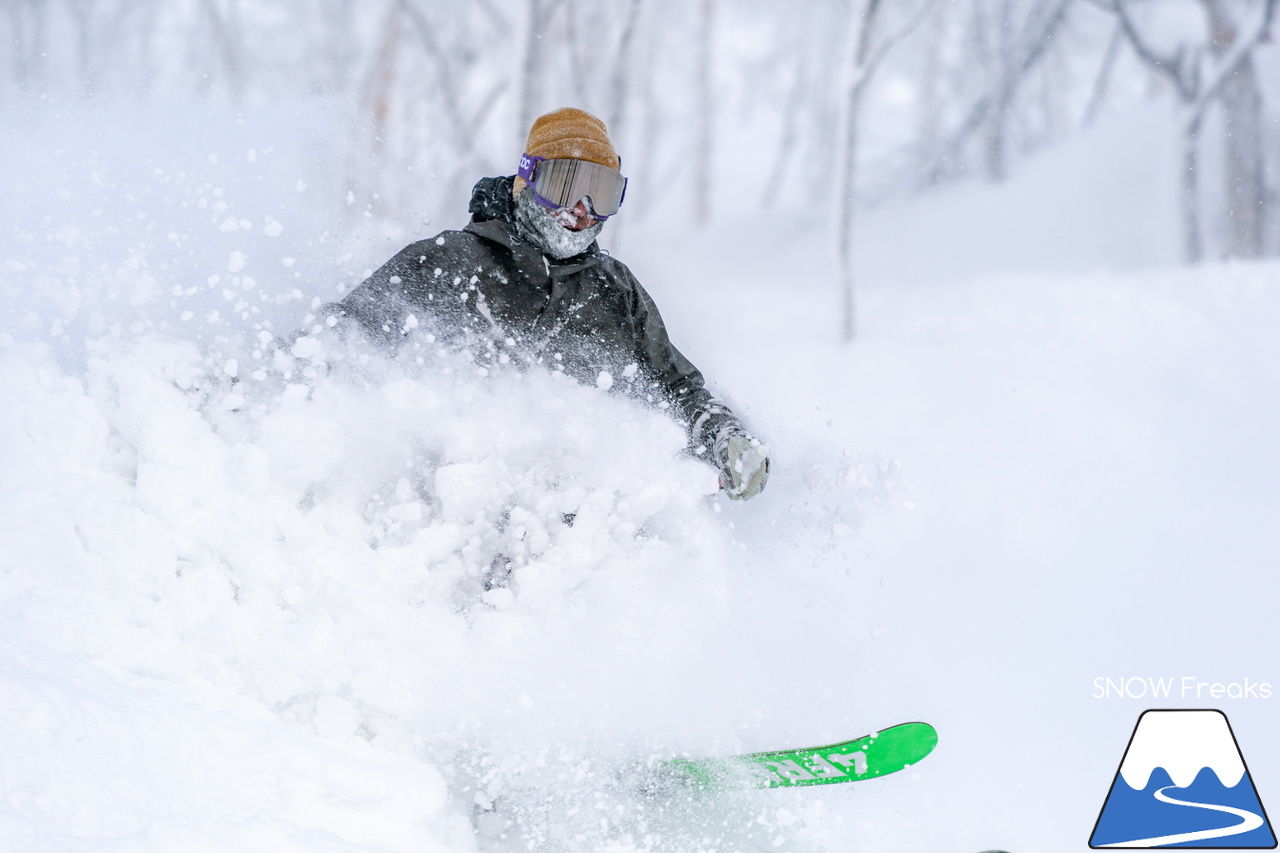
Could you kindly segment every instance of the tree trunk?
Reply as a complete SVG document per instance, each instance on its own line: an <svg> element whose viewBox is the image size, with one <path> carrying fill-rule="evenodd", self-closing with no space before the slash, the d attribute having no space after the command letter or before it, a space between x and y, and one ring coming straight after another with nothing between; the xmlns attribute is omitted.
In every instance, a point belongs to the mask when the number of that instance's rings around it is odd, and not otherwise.
<svg viewBox="0 0 1280 853"><path fill-rule="evenodd" d="M225 15L220 11L218 0L204 0L204 6L219 54L225 69L228 86L234 103L240 104L244 89L244 79L238 22L238 0L227 0L227 7Z"/></svg>
<svg viewBox="0 0 1280 853"><path fill-rule="evenodd" d="M388 11L377 56L370 100L370 107L373 129L373 152L376 159L381 160L387 137L397 56L402 28L402 7L396 3Z"/></svg>
<svg viewBox="0 0 1280 853"><path fill-rule="evenodd" d="M1243 57L1232 74L1224 81L1218 97L1222 110L1225 161L1224 166L1225 192L1229 229L1227 254L1234 258L1257 258L1263 254L1267 202L1262 141L1263 131L1261 124L1262 103L1251 51ZM1222 0L1205 0L1211 31L1212 53L1219 58L1227 52L1239 36L1238 27Z"/></svg>
<svg viewBox="0 0 1280 853"><path fill-rule="evenodd" d="M712 139L714 120L714 101L712 68L713 48L714 0L700 0L699 41L696 74L698 98L698 123L694 157L694 211L695 223L701 227L709 221L711 213L712 175Z"/></svg>
<svg viewBox="0 0 1280 853"><path fill-rule="evenodd" d="M856 46L853 52L846 102L845 126L840 168L839 203L837 246L840 271L842 316L841 335L845 343L854 340L856 325L855 286L852 260L855 201L859 113L876 19L881 0L869 0L862 15Z"/></svg>
<svg viewBox="0 0 1280 853"><path fill-rule="evenodd" d="M537 114L536 96L540 81L541 61L541 30L546 10L544 0L528 0L528 16L524 52L519 76L520 82L516 119L516 134L518 150L523 152L529 131Z"/></svg>
<svg viewBox="0 0 1280 853"><path fill-rule="evenodd" d="M333 92L344 92L348 87L352 70L357 60L357 49L351 34L356 31L353 0L327 0L320 17L323 28L322 37L324 63L316 72L321 89Z"/></svg>
<svg viewBox="0 0 1280 853"><path fill-rule="evenodd" d="M1266 220L1268 215L1262 149L1261 104L1253 60L1249 55L1241 63L1238 71L1225 85L1222 93L1224 121L1227 146L1226 180L1231 226L1230 255L1240 258L1256 258L1262 255Z"/></svg>
<svg viewBox="0 0 1280 853"><path fill-rule="evenodd" d="M1111 76L1123 37L1123 27L1117 22L1114 27L1103 58L1087 105L1081 120L1081 127L1086 128L1090 127L1096 118L1105 100L1109 86Z"/></svg>
<svg viewBox="0 0 1280 853"><path fill-rule="evenodd" d="M85 95L95 94L98 88L96 73L97 66L93 54L93 36L94 8L89 0L69 0L69 5L76 29L77 61L82 90Z"/></svg>
<svg viewBox="0 0 1280 853"><path fill-rule="evenodd" d="M625 128L631 91L630 80L634 65L633 46L637 32L641 0L631 0L628 8L620 37L610 85L609 131L616 145L623 136Z"/></svg>
<svg viewBox="0 0 1280 853"><path fill-rule="evenodd" d="M13 36L12 41L15 78L20 88L30 91L43 81L44 70L47 0L10 0L9 11Z"/></svg>
<svg viewBox="0 0 1280 853"><path fill-rule="evenodd" d="M944 40L947 34L947 23L948 5L938 5L930 13L924 63L920 91L920 106L918 127L920 170L923 184L929 188L940 182L942 167L938 160L939 156L944 100L942 80L942 61Z"/></svg>
<svg viewBox="0 0 1280 853"><path fill-rule="evenodd" d="M1193 113L1188 115L1183 123L1182 144L1181 196L1181 223L1184 261L1188 264L1197 264L1203 259L1203 252L1199 208L1198 139L1202 116Z"/></svg>
<svg viewBox="0 0 1280 853"><path fill-rule="evenodd" d="M762 207L767 210L773 208L779 198L787 168L796 158L798 114L801 106L804 102L805 91L809 88L807 56L801 54L793 72L794 76L782 117L782 131L773 165L770 171L762 198Z"/></svg>
<svg viewBox="0 0 1280 853"><path fill-rule="evenodd" d="M993 50L990 59L990 66L993 77L991 85L991 110L988 117L985 152L985 160L988 177L993 183L1001 183L1007 178L1007 132L1009 105L1011 97L1013 69L1013 42L1010 30L1012 26L1010 0L998 0L993 23Z"/></svg>
<svg viewBox="0 0 1280 853"><path fill-rule="evenodd" d="M846 124L846 132L843 157L840 205L838 247L838 252L841 280L841 338L846 342L852 342L855 336L856 324L855 287L852 268L853 229L854 225L854 194L856 187L856 164L858 141L857 113L860 107L861 93L857 91L851 93L848 104L849 115Z"/></svg>

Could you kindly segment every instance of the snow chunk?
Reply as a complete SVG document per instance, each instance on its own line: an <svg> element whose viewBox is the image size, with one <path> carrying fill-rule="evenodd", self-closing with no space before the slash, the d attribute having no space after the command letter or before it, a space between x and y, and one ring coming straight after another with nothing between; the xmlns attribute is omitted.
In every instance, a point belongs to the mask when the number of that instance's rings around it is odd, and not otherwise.
<svg viewBox="0 0 1280 853"><path fill-rule="evenodd" d="M515 598L511 590L501 587L485 591L481 597L483 602L499 610L506 610L510 608L514 602Z"/></svg>
<svg viewBox="0 0 1280 853"><path fill-rule="evenodd" d="M232 252L229 257L228 268L229 272L233 273L237 273L244 269L246 263L246 259L242 252L237 250Z"/></svg>
<svg viewBox="0 0 1280 853"><path fill-rule="evenodd" d="M491 458L480 462L459 463L445 466L437 470L435 477L436 492L441 503L443 516L446 520L471 521L490 504L500 501L505 491L504 467L500 461Z"/></svg>
<svg viewBox="0 0 1280 853"><path fill-rule="evenodd" d="M345 699L335 696L323 696L317 702L314 723L317 732L321 737L342 741L348 740L354 733L359 724L355 708Z"/></svg>
<svg viewBox="0 0 1280 853"><path fill-rule="evenodd" d="M310 359L323 351L323 346L319 340L313 337L303 336L297 339L290 351L296 358Z"/></svg>
<svg viewBox="0 0 1280 853"><path fill-rule="evenodd" d="M819 495L828 495L833 493L835 489L835 484L829 473L823 467L815 465L806 470L804 477L804 481L809 490Z"/></svg>

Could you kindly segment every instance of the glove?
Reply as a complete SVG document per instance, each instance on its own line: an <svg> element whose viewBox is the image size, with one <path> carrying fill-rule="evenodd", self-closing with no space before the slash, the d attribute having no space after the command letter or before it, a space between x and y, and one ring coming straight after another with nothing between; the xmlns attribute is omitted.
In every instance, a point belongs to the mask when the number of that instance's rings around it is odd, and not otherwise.
<svg viewBox="0 0 1280 853"><path fill-rule="evenodd" d="M767 482L769 470L768 448L757 440L740 432L729 435L718 455L721 461L720 485L732 500L746 500L760 493Z"/></svg>

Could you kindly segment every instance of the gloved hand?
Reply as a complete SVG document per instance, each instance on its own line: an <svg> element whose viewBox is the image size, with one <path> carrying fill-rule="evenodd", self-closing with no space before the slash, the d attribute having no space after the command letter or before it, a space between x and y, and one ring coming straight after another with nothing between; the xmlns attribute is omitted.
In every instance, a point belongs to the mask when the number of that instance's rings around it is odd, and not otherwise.
<svg viewBox="0 0 1280 853"><path fill-rule="evenodd" d="M735 433L728 436L719 455L721 462L720 484L730 498L736 500L746 500L760 493L767 482L769 470L768 448L757 440L741 433Z"/></svg>

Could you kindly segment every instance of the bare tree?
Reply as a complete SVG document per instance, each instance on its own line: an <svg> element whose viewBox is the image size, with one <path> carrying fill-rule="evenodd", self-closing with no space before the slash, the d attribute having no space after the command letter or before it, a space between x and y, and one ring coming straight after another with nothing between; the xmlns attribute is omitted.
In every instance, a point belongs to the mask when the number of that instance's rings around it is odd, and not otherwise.
<svg viewBox="0 0 1280 853"><path fill-rule="evenodd" d="M843 341L852 342L855 332L855 305L852 255L854 242L854 220L860 111L865 89L891 49L919 25L935 0L925 0L912 17L896 32L877 40L876 26L883 0L868 0L860 15L844 97L844 132L839 156L837 202L838 209L836 243L841 285L841 333Z"/></svg>
<svg viewBox="0 0 1280 853"><path fill-rule="evenodd" d="M712 177L712 139L714 123L713 60L715 7L714 0L700 0L697 57L695 73L698 96L697 123L694 151L694 216L696 224L703 225L709 220Z"/></svg>
<svg viewBox="0 0 1280 853"><path fill-rule="evenodd" d="M638 26L642 0L629 0L627 7L610 80L608 122L611 132L619 138L624 132L631 92L632 67L634 61L633 52Z"/></svg>
<svg viewBox="0 0 1280 853"><path fill-rule="evenodd" d="M963 162L962 153L974 135L982 134L982 159L988 175L993 181L1002 181L1007 174L1009 118L1017 107L1016 99L1021 88L1055 43L1057 33L1065 21L1073 0L1033 0L1021 25L1017 27L1010 0L1000 0L995 18L989 14L984 0L976 1L969 21L981 62L990 66L982 95L975 100L964 118L937 150L936 159L939 163ZM995 30L995 48L990 43L993 37L991 30Z"/></svg>
<svg viewBox="0 0 1280 853"><path fill-rule="evenodd" d="M805 101L805 93L810 87L809 72L810 58L805 52L798 52L790 88L790 95L786 100L781 124L782 128L777 150L762 197L762 206L767 209L771 208L777 203L787 168L795 159L796 139L798 131L798 115Z"/></svg>
<svg viewBox="0 0 1280 853"><path fill-rule="evenodd" d="M69 9L75 25L76 33L76 48L81 84L86 94L91 94L97 90L97 67L94 55L94 6L91 0L68 0Z"/></svg>
<svg viewBox="0 0 1280 853"><path fill-rule="evenodd" d="M1228 255L1239 258L1257 258L1264 253L1265 226L1268 215L1263 147L1262 102L1253 55L1251 50L1240 58L1233 72L1224 79L1217 101L1221 106L1225 147L1224 177L1230 230L1228 242ZM1224 0L1201 0L1207 11L1211 35L1211 52L1220 62L1240 36L1239 23Z"/></svg>
<svg viewBox="0 0 1280 853"><path fill-rule="evenodd" d="M1228 135L1234 130L1243 133L1245 140L1227 140L1229 181L1256 181L1251 186L1227 190L1233 218L1232 248L1252 257L1262 251L1261 230L1266 199L1259 165L1261 137L1256 114L1259 108L1255 77L1250 60L1251 52L1269 32L1278 0L1263 0L1251 26L1238 27L1225 7L1213 0L1205 2L1209 11L1211 60L1201 46L1181 42L1171 53L1159 51L1139 29L1126 0L1111 0L1111 8L1115 11L1131 46L1142 61L1172 81L1179 100L1179 131L1182 150L1181 162L1182 234L1184 258L1189 263L1198 263L1205 254L1200 212L1198 141L1207 107L1227 90L1234 101L1225 107L1225 128Z"/></svg>
<svg viewBox="0 0 1280 853"><path fill-rule="evenodd" d="M32 87L40 81L44 72L46 49L47 23L49 7L48 0L10 0L8 7L9 20L12 33L10 41L13 51L13 72L18 85L23 88Z"/></svg>
<svg viewBox="0 0 1280 853"><path fill-rule="evenodd" d="M205 13L227 77L228 86L233 98L238 101L243 95L245 83L240 29L238 24L239 14L239 0L225 0L225 10L219 0L202 0L202 7Z"/></svg>
<svg viewBox="0 0 1280 853"><path fill-rule="evenodd" d="M984 150L988 176L995 182L1002 182L1007 176L1008 123L1015 95L1033 67L1043 59L1065 17L1072 0L1037 0L1031 6L1021 27L1016 27L1012 0L998 0L990 27L994 30L995 45L991 64L993 76L985 117L986 135Z"/></svg>
<svg viewBox="0 0 1280 853"><path fill-rule="evenodd" d="M389 128L389 118L391 111L404 14L404 6L397 4L389 6L367 96L367 108L371 118L373 166L379 168L384 158ZM376 200L380 213L386 202L379 192Z"/></svg>
<svg viewBox="0 0 1280 853"><path fill-rule="evenodd" d="M568 63L568 75L570 79L570 89L577 104L585 104L589 102L588 88L589 72L588 60L583 54L584 49L581 29L572 10L568 9L563 17L565 52Z"/></svg>
<svg viewBox="0 0 1280 853"><path fill-rule="evenodd" d="M323 29L319 37L322 42L322 51L325 61L320 71L318 83L320 88L334 92L341 91L348 86L350 76L358 59L358 42L353 36L355 28L354 0L324 0L319 20Z"/></svg>
<svg viewBox="0 0 1280 853"><path fill-rule="evenodd" d="M1122 27L1118 21L1113 28L1087 103L1081 119L1081 127L1088 128L1093 124L1106 98L1117 57L1124 40L1124 33Z"/></svg>
<svg viewBox="0 0 1280 853"><path fill-rule="evenodd" d="M928 165L923 169L925 186L932 186L938 182L940 175L939 163L931 162L938 149L942 127L942 111L943 95L942 90L943 44L947 32L949 4L936 4L927 18L928 24L925 35L925 56L920 91L920 107L916 147L920 160Z"/></svg>
<svg viewBox="0 0 1280 853"><path fill-rule="evenodd" d="M132 88L139 94L149 92L155 84L157 76L161 73L162 61L157 56L157 31L164 16L164 0L123 0L114 4L107 4L86 0L86 4L93 7L95 15L92 23L96 30L92 48L93 56L91 71L92 91L96 93L106 88L111 78L117 76L132 83Z"/></svg>
<svg viewBox="0 0 1280 853"><path fill-rule="evenodd" d="M984 152L984 159L988 176L994 182L1003 182L1007 176L1007 164L1006 143L1008 116L1015 81L1021 79L1021 75L1014 75L1013 70L1016 59L1012 56L1014 41L1011 31L1013 26L1012 0L994 0L994 6L989 19L990 38L993 44L988 44L988 65L992 79L989 88L991 95L991 106L987 113Z"/></svg>
<svg viewBox="0 0 1280 853"><path fill-rule="evenodd" d="M472 99L475 106L466 103L465 93L467 64L462 59L465 53L461 46L452 44L439 34L437 16L428 16L419 0L397 0L412 25L434 77L434 85L425 88L432 103L431 112L440 111L432 125L443 129L443 136L452 143L452 151L448 158L453 164L444 183L444 197L452 199L460 195L465 181L472 179L471 171L476 161L477 151L476 136L507 89L509 80L500 78ZM504 20L490 15L490 20L496 26L505 26ZM517 144L523 145L523 134Z"/></svg>
<svg viewBox="0 0 1280 853"><path fill-rule="evenodd" d="M528 131L539 111L539 95L543 82L544 48L543 36L551 31L549 25L551 18L565 0L528 0L524 50L518 74L519 83L515 130L518 148L524 145Z"/></svg>
<svg viewBox="0 0 1280 853"><path fill-rule="evenodd" d="M769 162L751 161L766 207L835 195L832 220L839 271L843 337L853 337L857 202L941 183L977 167L1000 180L1021 147L1059 131L1064 98L1080 97L1084 125L1094 120L1105 97L1119 98L1134 67L1118 61L1131 40L1146 48L1144 9L1156 16L1167 6L1149 0L1092 0L1116 27L1070 28L1074 42L1058 36L1074 21L1072 0L914 0L817 0L787 7L763 0L478 0L462 4L439 0L185 0L2 0L0 38L11 47L0 61L0 84L18 91L99 91L108 96L112 86L191 86L185 63L195 63L197 91L227 85L237 98L251 85L324 92L359 109L365 123L351 137L345 162L358 163L362 201L377 191L388 204L373 215L398 217L406 206L456 204L479 169L509 168L513 136L521 143L536 114L561 102L580 104L605 118L637 181L628 222L682 198L700 223L714 215L713 156L737 153L720 142L743 125L758 131L766 114L776 135ZM1196 53L1146 49L1155 70L1185 90L1185 126L1198 132L1204 113L1223 126L1231 255L1255 257L1267 228L1276 229L1276 197L1263 194L1268 151L1261 134L1274 132L1260 121L1260 70L1248 49L1279 0L1181 0L1211 24ZM868 86L883 73L918 79L918 121L867 127ZM1183 226L1196 257L1201 252L1197 209L1188 209ZM912 50L885 52L918 21L921 37ZM1194 145L1187 145L1185 180L1193 186L1197 173ZM174 32L189 34L188 50L174 49ZM1096 57L1084 67L1070 49Z"/></svg>
<svg viewBox="0 0 1280 853"><path fill-rule="evenodd" d="M459 87L455 80L454 64L438 36L430 18L422 11L417 0L399 0L399 5L408 15L435 73L440 102L444 112L444 120L460 154L470 154L470 135L460 102Z"/></svg>

